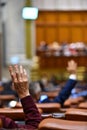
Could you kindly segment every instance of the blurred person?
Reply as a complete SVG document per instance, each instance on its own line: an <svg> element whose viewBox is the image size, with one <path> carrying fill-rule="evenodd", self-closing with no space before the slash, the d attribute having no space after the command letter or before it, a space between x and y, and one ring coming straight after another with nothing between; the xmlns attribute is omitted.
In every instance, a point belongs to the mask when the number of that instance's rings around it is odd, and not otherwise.
<svg viewBox="0 0 87 130"><path fill-rule="evenodd" d="M2 86L3 90L1 92L0 90L0 95L5 96L13 96L17 102L19 100L17 92L15 90L13 84L12 86L12 81L10 79L9 81L3 82L2 81ZM9 98L6 100L1 100L1 107L8 107L9 106L9 102L13 99L9 99Z"/></svg>
<svg viewBox="0 0 87 130"><path fill-rule="evenodd" d="M55 87L58 86L58 80L56 76L57 75L52 74L51 79L50 77L50 81Z"/></svg>
<svg viewBox="0 0 87 130"><path fill-rule="evenodd" d="M41 41L39 46L38 49L38 50L43 51L49 50L48 49L48 45L45 41Z"/></svg>
<svg viewBox="0 0 87 130"><path fill-rule="evenodd" d="M42 92L39 82L34 81L36 82L31 82L29 85L29 89L30 93L33 98L33 99L35 102L39 102L40 96L41 90Z"/></svg>
<svg viewBox="0 0 87 130"><path fill-rule="evenodd" d="M12 80L14 84L15 89L20 99L23 109L25 116L25 125L23 125L15 123L16 122L11 119L2 115L0 115L0 121L2 122L3 126L3 128L8 129L21 129L23 128L27 130L33 130L37 128L39 123L40 123L41 119L41 116L31 96L29 90L28 79L26 71L22 66L15 65L14 67L10 66L9 68L10 74L12 78Z"/></svg>
<svg viewBox="0 0 87 130"><path fill-rule="evenodd" d="M74 89L72 89L70 97L73 98L81 97L81 96L85 98L87 97L87 83L81 82L79 82Z"/></svg>
<svg viewBox="0 0 87 130"><path fill-rule="evenodd" d="M74 61L72 60L68 62L68 65L67 70L70 74L68 81L66 82L64 87L60 92L58 95L59 96L57 96L52 100L51 100L46 96L42 95L45 97L41 98L43 97L40 97L40 94L41 90L39 89L40 87L38 84L38 89L36 85L37 84L33 84L29 87L31 87L31 89L33 92L35 94L33 97L33 98L37 97L37 96L34 96L37 95L38 95L38 99L37 98L37 102L42 103L51 103L49 102L53 103L52 102L56 103L60 103L62 107L63 105L63 104L68 97L70 96L71 92L71 91L75 86L77 82L76 72L77 68L77 63ZM40 90L37 92L39 93L35 93L36 89Z"/></svg>
<svg viewBox="0 0 87 130"><path fill-rule="evenodd" d="M87 90L86 90L76 93L74 93L69 97L73 98L82 97L87 98Z"/></svg>
<svg viewBox="0 0 87 130"><path fill-rule="evenodd" d="M4 90L0 92L1 95L15 95L13 96L18 97L18 95L14 88L14 86L12 84L12 80L7 81L9 82L4 82L2 83L3 89Z"/></svg>

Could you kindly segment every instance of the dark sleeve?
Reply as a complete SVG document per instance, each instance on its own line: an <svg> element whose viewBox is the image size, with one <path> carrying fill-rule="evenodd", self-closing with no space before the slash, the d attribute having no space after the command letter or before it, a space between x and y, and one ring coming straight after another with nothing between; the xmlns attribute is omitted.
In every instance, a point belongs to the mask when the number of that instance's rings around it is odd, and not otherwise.
<svg viewBox="0 0 87 130"><path fill-rule="evenodd" d="M54 102L60 103L62 106L64 102L70 95L71 93L71 91L75 86L77 82L76 80L69 79L66 83L64 87L61 91L58 96L57 95L53 101Z"/></svg>
<svg viewBox="0 0 87 130"><path fill-rule="evenodd" d="M41 116L33 100L31 96L26 96L28 97L23 98L21 101L25 115L25 125L21 125L17 124L11 119L4 116L0 116L1 120L2 118L3 123L3 127L6 128L11 128L9 129L14 128L24 128L30 130L36 129L37 128L39 123L40 123L41 119Z"/></svg>

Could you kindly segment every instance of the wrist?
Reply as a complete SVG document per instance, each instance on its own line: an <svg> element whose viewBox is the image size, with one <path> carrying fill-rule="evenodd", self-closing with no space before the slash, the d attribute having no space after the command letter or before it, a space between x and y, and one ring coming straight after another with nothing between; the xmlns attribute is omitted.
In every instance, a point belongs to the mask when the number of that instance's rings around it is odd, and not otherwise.
<svg viewBox="0 0 87 130"><path fill-rule="evenodd" d="M19 97L20 99L24 98L31 95L30 94L29 92L28 92L24 94L20 94Z"/></svg>

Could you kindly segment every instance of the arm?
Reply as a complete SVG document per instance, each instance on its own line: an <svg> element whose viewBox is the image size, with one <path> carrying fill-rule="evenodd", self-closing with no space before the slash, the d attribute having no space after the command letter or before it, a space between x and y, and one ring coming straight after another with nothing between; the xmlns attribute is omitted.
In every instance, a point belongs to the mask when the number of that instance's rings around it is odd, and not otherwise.
<svg viewBox="0 0 87 130"><path fill-rule="evenodd" d="M68 65L67 70L70 74L69 79L66 83L64 87L60 93L54 100L54 102L57 102L61 104L62 106L64 102L70 95L71 93L71 91L75 86L77 82L76 73L77 67L77 63L76 65L75 61L72 60L68 62Z"/></svg>
<svg viewBox="0 0 87 130"><path fill-rule="evenodd" d="M33 129L37 128L39 123L40 123L41 119L41 116L31 96L30 95L28 85L28 80L26 72L21 65L19 68L17 65L13 68L14 67L10 66L10 68L9 68L12 79L16 90L18 94L21 101L22 106L24 111L25 117L25 125L20 125L15 123L12 119L2 116L0 116L0 117L2 121L4 129L5 128L20 128Z"/></svg>

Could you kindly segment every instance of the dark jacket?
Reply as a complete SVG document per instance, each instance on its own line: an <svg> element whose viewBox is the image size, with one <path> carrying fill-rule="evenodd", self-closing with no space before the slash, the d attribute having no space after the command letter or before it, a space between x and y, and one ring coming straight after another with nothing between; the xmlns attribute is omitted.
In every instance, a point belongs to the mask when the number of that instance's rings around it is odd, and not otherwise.
<svg viewBox="0 0 87 130"><path fill-rule="evenodd" d="M46 102L51 103L49 102L60 103L62 106L63 104L68 97L70 96L71 92L71 91L75 86L77 82L76 80L69 79L66 83L64 87L61 91L58 96L57 96L52 100L51 100L48 98L47 98L40 103L48 103Z"/></svg>

